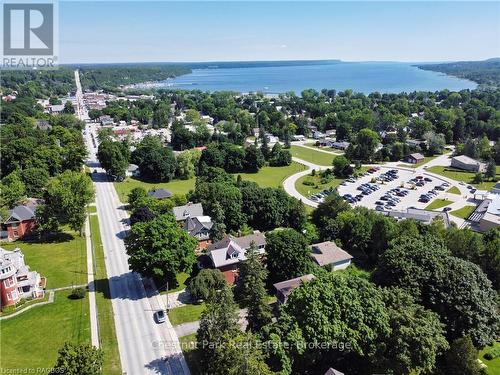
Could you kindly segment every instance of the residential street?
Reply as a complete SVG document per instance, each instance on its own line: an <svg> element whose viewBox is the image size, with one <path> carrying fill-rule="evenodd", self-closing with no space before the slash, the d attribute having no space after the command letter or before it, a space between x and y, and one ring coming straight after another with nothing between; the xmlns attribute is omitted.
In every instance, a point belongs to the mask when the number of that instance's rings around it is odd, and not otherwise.
<svg viewBox="0 0 500 375"><path fill-rule="evenodd" d="M140 275L130 271L124 241L128 227L128 214L118 199L113 183L108 181L106 176L96 160L91 133L97 139L96 129L93 124L86 123L85 138L89 151L89 159L87 164L92 171L97 170L92 175L96 192L96 203L100 224L100 231L106 259L105 261L110 287L110 297L112 301L119 350L123 374L186 374L190 373L180 348L178 338L169 321L158 325L154 320L153 315L155 311L165 308L160 299L155 287L151 284L146 290ZM78 109L78 114L82 120L87 114L82 102ZM82 97L81 87L77 78L77 98L79 102Z"/></svg>

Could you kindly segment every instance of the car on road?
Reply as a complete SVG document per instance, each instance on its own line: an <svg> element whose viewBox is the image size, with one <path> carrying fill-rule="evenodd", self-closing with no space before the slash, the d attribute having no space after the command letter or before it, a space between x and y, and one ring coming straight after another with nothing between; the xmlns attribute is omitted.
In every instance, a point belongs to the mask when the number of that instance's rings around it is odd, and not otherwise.
<svg viewBox="0 0 500 375"><path fill-rule="evenodd" d="M166 320L166 315L164 310L159 310L155 312L154 317L157 323L164 323Z"/></svg>

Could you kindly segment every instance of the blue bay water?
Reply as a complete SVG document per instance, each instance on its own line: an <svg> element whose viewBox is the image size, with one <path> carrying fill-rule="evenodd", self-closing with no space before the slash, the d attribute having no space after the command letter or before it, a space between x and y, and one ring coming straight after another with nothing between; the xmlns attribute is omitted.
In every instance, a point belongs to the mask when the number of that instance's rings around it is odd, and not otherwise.
<svg viewBox="0 0 500 375"><path fill-rule="evenodd" d="M258 91L271 94L293 91L298 94L305 89L334 89L338 91L349 89L367 94L371 92L392 93L418 91L434 91L446 89L457 91L464 89L474 89L477 85L473 82L449 76L436 72L422 70L408 63L378 62L334 62L330 63L294 65L251 67L238 67L238 63L234 63L232 67L194 68L192 73L163 82L161 87L176 89L183 89L209 91L221 91L226 90L240 92L254 92Z"/></svg>

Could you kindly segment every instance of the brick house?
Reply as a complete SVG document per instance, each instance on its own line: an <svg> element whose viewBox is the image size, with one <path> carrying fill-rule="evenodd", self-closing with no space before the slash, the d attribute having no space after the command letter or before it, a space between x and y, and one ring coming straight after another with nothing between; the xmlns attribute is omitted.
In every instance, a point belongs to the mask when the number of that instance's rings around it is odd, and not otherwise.
<svg viewBox="0 0 500 375"><path fill-rule="evenodd" d="M23 298L43 298L46 279L41 277L39 273L35 271L31 271L24 261L24 255L18 247L12 251L8 251L0 247L0 294L1 308L18 303Z"/></svg>
<svg viewBox="0 0 500 375"><path fill-rule="evenodd" d="M7 234L7 240L12 241L23 238L27 234L31 233L36 226L36 218L35 214L36 208L39 204L43 203L43 200L30 198L24 204L16 206L9 211L7 218L2 224Z"/></svg>
<svg viewBox="0 0 500 375"><path fill-rule="evenodd" d="M265 237L262 233L257 232L253 234L241 237L234 237L230 235L226 235L223 239L210 245L207 249L208 255L212 263L213 267L218 269L223 273L226 280L230 285L234 284L238 276L239 264L240 261L246 260L246 252L250 247L253 242L258 250L258 254L264 254L266 242Z"/></svg>

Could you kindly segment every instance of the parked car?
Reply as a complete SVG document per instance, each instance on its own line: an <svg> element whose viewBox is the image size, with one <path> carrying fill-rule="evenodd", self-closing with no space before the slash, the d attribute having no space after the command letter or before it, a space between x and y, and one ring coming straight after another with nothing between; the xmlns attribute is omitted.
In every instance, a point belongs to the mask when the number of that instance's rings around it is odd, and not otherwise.
<svg viewBox="0 0 500 375"><path fill-rule="evenodd" d="M164 323L166 320L166 315L164 310L159 310L155 312L154 316L157 323Z"/></svg>
<svg viewBox="0 0 500 375"><path fill-rule="evenodd" d="M431 182L432 182L432 179L428 177L426 177L425 176L424 181Z"/></svg>
<svg viewBox="0 0 500 375"><path fill-rule="evenodd" d="M444 207L443 210L445 212L451 211L451 208L449 207Z"/></svg>
<svg viewBox="0 0 500 375"><path fill-rule="evenodd" d="M380 205L377 205L375 208L376 211L383 211L384 209L384 207Z"/></svg>

